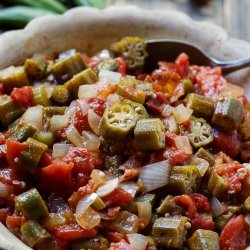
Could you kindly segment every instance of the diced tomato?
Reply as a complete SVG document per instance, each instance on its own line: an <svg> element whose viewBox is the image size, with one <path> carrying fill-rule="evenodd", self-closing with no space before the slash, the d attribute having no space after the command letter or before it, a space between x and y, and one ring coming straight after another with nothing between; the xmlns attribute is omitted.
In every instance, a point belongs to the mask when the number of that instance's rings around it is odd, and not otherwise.
<svg viewBox="0 0 250 250"><path fill-rule="evenodd" d="M6 157L10 167L13 168L15 167L15 159L20 156L21 152L26 149L27 149L28 145L25 143L20 143L20 142L9 139L7 140Z"/></svg>
<svg viewBox="0 0 250 250"><path fill-rule="evenodd" d="M175 66L177 74L178 74L182 77L181 78L187 77L187 76L189 72L189 58L185 53L181 53L177 58L175 61Z"/></svg>
<svg viewBox="0 0 250 250"><path fill-rule="evenodd" d="M165 61L159 61L158 64L160 70L167 71L176 72L176 67L174 63L170 63Z"/></svg>
<svg viewBox="0 0 250 250"><path fill-rule="evenodd" d="M194 201L191 196L185 194L183 195L182 195L174 197L174 202L183 206L187 207L188 211L188 217L190 218L194 218L197 213L197 210L196 205Z"/></svg>
<svg viewBox="0 0 250 250"><path fill-rule="evenodd" d="M147 73L142 73L138 75L137 78L138 80L143 81L145 80L148 75Z"/></svg>
<svg viewBox="0 0 250 250"><path fill-rule="evenodd" d="M6 167L7 168L4 168L0 169L0 182L3 182L1 183L12 185L13 180L17 179L16 178L16 176L14 170Z"/></svg>
<svg viewBox="0 0 250 250"><path fill-rule="evenodd" d="M55 232L54 232L56 237L62 239L71 240L81 238L90 238L95 237L97 233L97 229L94 228L89 230L84 229L81 227L76 223L70 223L72 224L67 224L60 226L56 227Z"/></svg>
<svg viewBox="0 0 250 250"><path fill-rule="evenodd" d="M106 105L104 101L100 99L96 98L91 98L88 100L89 106L97 115L98 115L102 117L105 109L106 107Z"/></svg>
<svg viewBox="0 0 250 250"><path fill-rule="evenodd" d="M80 187L77 191L77 195L79 199L89 194L91 194L95 192L98 188L98 185L93 182L93 180L90 180L87 185Z"/></svg>
<svg viewBox="0 0 250 250"><path fill-rule="evenodd" d="M103 200L106 204L108 206L114 205L123 207L127 205L129 201L130 201L134 198L131 195L122 188L120 187L118 187L112 192L106 196L102 198Z"/></svg>
<svg viewBox="0 0 250 250"><path fill-rule="evenodd" d="M209 212L211 211L211 207L207 197L204 196L204 195L196 193L194 193L190 194L190 195L194 201L197 209L199 211L197 212L202 212L204 213Z"/></svg>
<svg viewBox="0 0 250 250"><path fill-rule="evenodd" d="M4 93L4 84L2 83L0 83L0 95L3 95Z"/></svg>
<svg viewBox="0 0 250 250"><path fill-rule="evenodd" d="M240 149L240 139L238 134L237 131L233 131L233 132L229 134L221 131L220 130L212 129L212 133L214 138L212 143L210 144L213 149L217 151L222 151L228 155L233 158L239 153Z"/></svg>
<svg viewBox="0 0 250 250"><path fill-rule="evenodd" d="M168 104L169 102L168 98L167 97L164 93L160 92L156 92L156 100L163 104Z"/></svg>
<svg viewBox="0 0 250 250"><path fill-rule="evenodd" d="M111 245L109 249L107 250L131 250L135 249L124 240L122 239L120 242L116 243L111 243Z"/></svg>
<svg viewBox="0 0 250 250"><path fill-rule="evenodd" d="M56 138L57 138L62 141L67 140L66 129L68 128L62 128L60 129L56 131L55 130L55 134Z"/></svg>
<svg viewBox="0 0 250 250"><path fill-rule="evenodd" d="M221 250L243 250L247 247L246 240L247 233L244 227L244 219L243 215L237 215L239 216L235 216L228 221L224 227L221 233L220 238L220 242Z"/></svg>
<svg viewBox="0 0 250 250"><path fill-rule="evenodd" d="M76 173L79 173L90 174L91 172L95 167L95 159L91 153L89 152L84 148L75 148L71 147L68 151L64 158L62 160L67 163L74 163L74 167L73 171Z"/></svg>
<svg viewBox="0 0 250 250"><path fill-rule="evenodd" d="M28 86L24 86L26 87L18 88L14 88L10 95L13 100L17 103L21 105L26 108L27 108L33 104L33 94L32 87Z"/></svg>
<svg viewBox="0 0 250 250"><path fill-rule="evenodd" d="M8 208L0 208L0 223L1 221L4 225L6 222L7 217L10 213L10 209Z"/></svg>
<svg viewBox="0 0 250 250"><path fill-rule="evenodd" d="M4 144L6 141L5 135L2 133L0 133L0 145Z"/></svg>
<svg viewBox="0 0 250 250"><path fill-rule="evenodd" d="M62 161L59 161L52 163L48 166L41 169L40 178L40 183L41 187L48 191L52 191L60 193L67 194L71 193L73 189L72 176L72 170L74 166L74 164L70 162L68 163Z"/></svg>
<svg viewBox="0 0 250 250"><path fill-rule="evenodd" d="M40 166L43 167L47 166L47 165L51 164L52 160L52 156L47 152L45 152L42 156L40 162Z"/></svg>
<svg viewBox="0 0 250 250"><path fill-rule="evenodd" d="M184 165L191 157L191 155L189 154L184 153L183 151L179 150L174 147L166 147L163 154L164 159L168 160L169 164L172 166L180 165Z"/></svg>
<svg viewBox="0 0 250 250"><path fill-rule="evenodd" d="M194 231L198 229L210 230L214 230L215 226L215 225L214 221L213 221L209 219L205 218L198 214L196 214L193 219L192 217L191 220L192 230Z"/></svg>
<svg viewBox="0 0 250 250"><path fill-rule="evenodd" d="M72 120L72 122L81 135L84 130L87 131L91 131L91 129L88 122L88 117L87 113L85 114L83 114L81 109L78 105L76 108L76 110L74 116Z"/></svg>
<svg viewBox="0 0 250 250"><path fill-rule="evenodd" d="M249 196L250 196L250 169L247 169L247 173L243 181L242 182L242 186L241 190L239 194L240 199L243 201Z"/></svg>
<svg viewBox="0 0 250 250"><path fill-rule="evenodd" d="M20 216L11 215L7 216L6 221L7 228L8 227L12 229L19 228L20 228L22 224L23 224L27 221L25 217L24 216Z"/></svg>
<svg viewBox="0 0 250 250"><path fill-rule="evenodd" d="M110 242L115 242L115 243L119 242L126 237L121 233L117 232L107 232L106 235Z"/></svg>
<svg viewBox="0 0 250 250"><path fill-rule="evenodd" d="M89 175L88 175L81 173L75 173L77 174L73 175L74 183L74 189L77 190L79 188L88 184L88 182L90 179Z"/></svg>
<svg viewBox="0 0 250 250"><path fill-rule="evenodd" d="M127 66L126 63L122 57L119 57L114 59L116 62L117 64L118 62L119 66L117 70L117 72L121 73L121 74L125 75L127 70Z"/></svg>
<svg viewBox="0 0 250 250"><path fill-rule="evenodd" d="M163 110L162 103L156 99L152 98L150 98L146 103L146 105L149 111L153 113L154 114L161 115L161 114Z"/></svg>

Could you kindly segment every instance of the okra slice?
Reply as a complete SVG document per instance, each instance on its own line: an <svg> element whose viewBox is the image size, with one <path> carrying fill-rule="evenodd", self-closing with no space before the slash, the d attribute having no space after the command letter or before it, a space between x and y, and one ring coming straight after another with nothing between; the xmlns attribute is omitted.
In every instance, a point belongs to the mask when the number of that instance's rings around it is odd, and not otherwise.
<svg viewBox="0 0 250 250"><path fill-rule="evenodd" d="M99 127L100 133L105 139L108 139L121 140L127 137L129 134L134 128L138 119L138 115L130 105L122 104L114 104L111 106L106 108L104 113L101 119Z"/></svg>
<svg viewBox="0 0 250 250"><path fill-rule="evenodd" d="M181 132L187 135L192 146L196 148L197 148L208 145L209 143L213 141L213 137L211 129L211 126L202 118L191 117L189 127L187 127L181 126Z"/></svg>
<svg viewBox="0 0 250 250"><path fill-rule="evenodd" d="M47 145L36 140L32 138L29 138L26 142L28 146L28 149L21 152L21 154L19 158L18 166L24 170L30 173L35 173L38 165L43 154L45 152L48 150L48 146Z"/></svg>
<svg viewBox="0 0 250 250"><path fill-rule="evenodd" d="M151 194L147 193L148 194L139 195L141 196L137 197L136 201L139 202L143 202L147 203L146 202L150 203L152 207L154 206L156 198L156 195L155 194Z"/></svg>
<svg viewBox="0 0 250 250"><path fill-rule="evenodd" d="M3 126L7 126L6 127L19 117L25 112L25 108L18 104L14 102L14 101L10 96L6 95L1 95L0 98L0 120Z"/></svg>
<svg viewBox="0 0 250 250"><path fill-rule="evenodd" d="M194 232L194 234L187 240L187 244L190 250L205 250L203 249L210 250L220 250L220 247L219 236L216 232L209 230L199 229Z"/></svg>
<svg viewBox="0 0 250 250"><path fill-rule="evenodd" d="M186 95L195 91L195 89L193 83L190 79L185 79L182 81L184 88L184 94Z"/></svg>
<svg viewBox="0 0 250 250"><path fill-rule="evenodd" d="M214 219L215 223L215 226L218 231L222 231L222 230L228 221L232 218L234 214L231 212L229 211L225 214L223 214L218 216Z"/></svg>
<svg viewBox="0 0 250 250"><path fill-rule="evenodd" d="M52 117L54 115L64 115L67 108L68 107L62 106L63 107L57 106L51 106L47 107L43 107L45 108L43 109L46 115L50 117Z"/></svg>
<svg viewBox="0 0 250 250"><path fill-rule="evenodd" d="M115 71L117 70L119 66L117 62L113 59L107 59L103 61L102 61L99 63L98 64L95 68L95 71L98 72L101 70Z"/></svg>
<svg viewBox="0 0 250 250"><path fill-rule="evenodd" d="M28 139L28 138L33 136L37 130L32 124L25 124L20 128L13 134L12 134L10 138L17 141L22 142L23 142Z"/></svg>
<svg viewBox="0 0 250 250"><path fill-rule="evenodd" d="M121 96L126 99L128 99L137 103L144 104L146 99L146 92L145 92L142 90L136 90L136 84L137 84L140 82L134 78L124 78L126 79L122 79L117 86L117 93Z"/></svg>
<svg viewBox="0 0 250 250"><path fill-rule="evenodd" d="M214 171L212 171L209 178L208 185L208 190L216 197L220 199L226 199L228 195L228 184L227 180L223 178L223 177L219 175Z"/></svg>
<svg viewBox="0 0 250 250"><path fill-rule="evenodd" d="M45 85L41 85L39 86L33 87L33 101L34 105L41 105L45 107L53 105L52 104L50 100L49 100Z"/></svg>
<svg viewBox="0 0 250 250"><path fill-rule="evenodd" d="M56 104L63 105L67 105L71 100L71 94L69 90L68 90L66 86L62 85L58 86L56 86L53 91L52 96L52 101L56 103Z"/></svg>
<svg viewBox="0 0 250 250"><path fill-rule="evenodd" d="M130 105L138 115L139 119L148 118L149 118L149 116L145 108L142 104L131 101L131 100L126 99L122 101L123 104Z"/></svg>
<svg viewBox="0 0 250 250"><path fill-rule="evenodd" d="M23 238L24 236L25 241L29 246L33 248L34 247L38 244L43 242L45 240L50 237L50 235L47 231L47 230L42 227L37 221L33 220L29 220L21 226L21 231Z"/></svg>
<svg viewBox="0 0 250 250"><path fill-rule="evenodd" d="M179 212L179 213L183 211L183 208L175 203L174 201L174 197L171 195L167 195L161 202L159 207L156 210L157 214L163 215L167 213L174 213Z"/></svg>
<svg viewBox="0 0 250 250"><path fill-rule="evenodd" d="M23 66L16 67L12 66L10 67L5 69L0 72L0 82L4 84L4 87L6 91L10 91L15 87L21 87L29 85L29 81L27 75Z"/></svg>
<svg viewBox="0 0 250 250"><path fill-rule="evenodd" d="M131 69L139 68L143 66L146 58L147 57L146 44L144 40L140 38L136 37L125 37L120 41L111 45L111 49L115 54L115 55L123 57L125 61L128 68Z"/></svg>
<svg viewBox="0 0 250 250"><path fill-rule="evenodd" d="M207 161L208 162L210 167L212 167L215 163L215 157L208 151L202 147L195 153L195 155L193 156L200 158L201 158Z"/></svg>
<svg viewBox="0 0 250 250"><path fill-rule="evenodd" d="M38 79L38 80L43 78L46 72L46 69L48 64L46 59L45 56L35 56L35 57L27 59L26 60L24 66L24 68L29 78L33 80Z"/></svg>
<svg viewBox="0 0 250 250"><path fill-rule="evenodd" d="M197 117L206 119L207 120L211 120L214 110L214 103L210 98L194 93L189 93L186 98L187 104L186 103L187 108L189 108L193 110L193 115Z"/></svg>
<svg viewBox="0 0 250 250"><path fill-rule="evenodd" d="M165 147L165 135L164 126L160 119L158 118L152 118L148 119L144 119L138 120L134 131L135 139L136 144L139 149L144 150L159 150Z"/></svg>
<svg viewBox="0 0 250 250"><path fill-rule="evenodd" d="M68 81L64 84L68 89L74 96L75 97L77 97L78 93L79 86L82 85L88 84L92 84L98 81L98 78L96 73L90 68L87 69L75 75L72 79Z"/></svg>
<svg viewBox="0 0 250 250"><path fill-rule="evenodd" d="M49 148L52 147L56 139L54 133L50 131L38 131L34 134L33 139L34 139L48 146Z"/></svg>
<svg viewBox="0 0 250 250"><path fill-rule="evenodd" d="M164 217L166 218L161 217L156 220L153 225L152 229L152 233L154 241L160 246L168 248L173 248L182 249L186 238L187 232L185 225L190 220L186 217Z"/></svg>
<svg viewBox="0 0 250 250"><path fill-rule="evenodd" d="M232 97L228 97L221 99L217 102L214 114L213 113L212 124L217 128L219 128L226 132L231 132L236 129L238 128L242 121L244 116L244 111L243 107L242 102Z"/></svg>
<svg viewBox="0 0 250 250"><path fill-rule="evenodd" d="M87 68L82 58L82 56L80 53L76 53L57 62L51 67L51 72L52 72L56 79L59 83L63 83L67 81L72 78L72 77Z"/></svg>
<svg viewBox="0 0 250 250"><path fill-rule="evenodd" d="M185 165L187 166L176 166L172 167L169 181L168 188L169 192L175 194L189 194L194 192L199 188L201 179L199 171L197 167L195 166L189 165Z"/></svg>
<svg viewBox="0 0 250 250"><path fill-rule="evenodd" d="M15 208L17 212L21 211L24 215L28 217L29 219L36 220L45 216L48 215L48 210L46 205L43 199L39 193L37 189L33 188L15 197Z"/></svg>

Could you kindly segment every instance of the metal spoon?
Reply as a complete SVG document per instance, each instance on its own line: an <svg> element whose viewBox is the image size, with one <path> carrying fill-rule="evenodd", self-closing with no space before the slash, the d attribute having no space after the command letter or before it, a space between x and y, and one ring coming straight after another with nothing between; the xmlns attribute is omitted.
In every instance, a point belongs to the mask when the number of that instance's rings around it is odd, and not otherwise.
<svg viewBox="0 0 250 250"><path fill-rule="evenodd" d="M145 68L146 72L150 72L156 68L158 61L165 60L170 61L174 61L180 53L185 52L189 56L191 65L192 64L216 67L217 66L221 67L223 75L226 75L237 70L250 66L250 57L236 60L232 61L225 61L227 62L220 61L209 56L204 52L200 49L190 44L184 42L172 40L150 40L146 42L147 44L147 51L149 55L145 62Z"/></svg>

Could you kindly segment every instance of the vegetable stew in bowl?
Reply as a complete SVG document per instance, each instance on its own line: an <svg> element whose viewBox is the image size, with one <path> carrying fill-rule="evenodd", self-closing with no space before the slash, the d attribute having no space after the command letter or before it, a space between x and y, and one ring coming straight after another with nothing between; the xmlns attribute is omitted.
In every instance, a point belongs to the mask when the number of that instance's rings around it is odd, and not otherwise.
<svg viewBox="0 0 250 250"><path fill-rule="evenodd" d="M249 104L242 88L226 81L219 68L190 65L188 55L183 53L173 62L160 61L158 68L150 73L144 72L143 67L147 52L145 43L141 38L127 37L91 58L72 49L50 58L40 55L27 59L23 66L12 66L0 71L0 120L2 127L0 135L0 221L15 235L32 248L40 250L47 249L151 250L158 249L203 249L242 250L250 245L250 122Z"/></svg>

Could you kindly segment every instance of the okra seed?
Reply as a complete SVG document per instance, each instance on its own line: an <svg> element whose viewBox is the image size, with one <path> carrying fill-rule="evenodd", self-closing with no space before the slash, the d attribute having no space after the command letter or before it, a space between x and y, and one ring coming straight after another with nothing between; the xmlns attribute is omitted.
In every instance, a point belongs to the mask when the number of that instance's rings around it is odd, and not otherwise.
<svg viewBox="0 0 250 250"><path fill-rule="evenodd" d="M190 222L186 222L184 226L185 226L186 230L187 229L191 228L191 223Z"/></svg>

